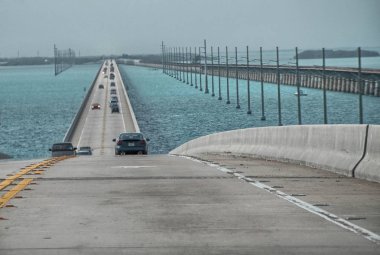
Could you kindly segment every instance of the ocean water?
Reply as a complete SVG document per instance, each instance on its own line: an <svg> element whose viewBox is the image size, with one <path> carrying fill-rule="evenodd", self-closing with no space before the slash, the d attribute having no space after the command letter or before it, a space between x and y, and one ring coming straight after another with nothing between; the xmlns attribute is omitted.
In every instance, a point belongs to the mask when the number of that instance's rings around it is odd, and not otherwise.
<svg viewBox="0 0 380 255"><path fill-rule="evenodd" d="M230 79L231 105L226 105L226 78L221 79L223 100L221 101L190 86L163 74L161 70L128 66L120 66L122 71L141 130L151 139L151 153L165 153L191 139L214 132L251 127L278 125L277 102L277 86L272 84L265 84L265 111L266 121L261 121L260 84L251 80L252 107L253 115L247 115L247 100L246 81L239 79L240 101L241 109L236 109L236 79ZM67 70L56 77L53 74L53 66L34 66L0 67L0 151L19 159L43 158L50 155L48 149L53 142L61 142L98 70L99 65L78 65ZM330 123L359 123L358 95L335 92L327 92L328 118ZM323 123L323 113L322 90L306 89L308 96L302 98L302 123L307 124L316 124ZM282 123L286 125L297 124L297 101L294 95L295 87L281 85ZM364 123L380 124L380 98L363 96ZM326 62L340 66L355 66L356 59L347 59L335 60L331 59ZM380 58L363 58L363 67L371 66L380 68ZM284 60L293 56L293 51L281 51ZM264 55L268 63L274 57L273 52L266 51ZM215 76L215 93L218 94L217 87L218 78ZM211 77L209 76L209 85L211 94Z"/></svg>
<svg viewBox="0 0 380 255"><path fill-rule="evenodd" d="M206 94L191 86L166 75L159 69L121 65L120 67L136 117L142 132L151 139L150 146L150 153L166 153L185 142L200 136L216 132L243 128L269 126L274 126L278 125L277 85L265 83L264 88L265 121L261 121L261 94L260 83L251 81L251 102L252 115L247 114L247 84L245 80L239 80L240 109L236 109L236 79L230 79L230 98L231 104L226 105L226 78L221 78L222 101L217 100L217 96L211 98L211 75L208 79L210 94ZM328 120L329 124L352 124L359 123L359 95L327 91ZM324 120L323 107L323 91L316 89L303 89L308 95L301 98L302 124L323 124ZM282 119L283 125L293 125L298 124L298 118L297 97L293 94L297 91L294 86L281 85ZM364 122L371 124L380 124L380 97L363 96L363 102ZM215 94L218 95L218 77L214 77ZM205 79L202 74L203 89Z"/></svg>
<svg viewBox="0 0 380 255"><path fill-rule="evenodd" d="M0 67L0 151L12 156L16 159L26 159L46 157L50 155L48 149L53 143L62 141L66 132L79 108L86 91L91 84L100 65L81 65L75 66L69 69L57 76L54 76L54 66L50 65L45 66L32 66Z"/></svg>

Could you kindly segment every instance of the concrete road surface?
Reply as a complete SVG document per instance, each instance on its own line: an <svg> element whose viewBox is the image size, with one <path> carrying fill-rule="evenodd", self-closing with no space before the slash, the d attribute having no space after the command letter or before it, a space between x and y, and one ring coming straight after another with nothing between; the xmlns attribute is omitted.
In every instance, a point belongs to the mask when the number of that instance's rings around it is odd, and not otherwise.
<svg viewBox="0 0 380 255"><path fill-rule="evenodd" d="M225 173L216 167L184 158L162 155L160 156L83 156L64 160L46 169L43 175L31 175L36 185L28 185L31 189L18 193L23 197L9 201L14 207L0 208L0 254L5 255L82 254L380 254L379 244L295 205L230 173ZM247 173L256 169L263 171L265 167L273 172L286 166L291 171L292 165L276 163L275 167L262 162L257 162L255 167L249 166L247 162L235 164L232 157L224 165L237 173ZM332 180L343 180L338 176L329 173L325 175L318 170L310 169L303 170L297 166L287 176L297 175L296 179L302 182L302 177L328 177ZM303 192L309 195L315 193L323 197L324 184L311 184L304 187ZM368 186L358 184L352 187L358 190L362 188L371 190L378 197L373 202L378 204L379 186ZM337 210L349 210L350 202L343 199ZM223 162L218 156L208 155L208 160ZM379 231L379 222L375 222L373 231ZM262 181L275 179L267 175ZM343 189L336 194L329 195L339 197ZM246 168L237 172L236 167ZM376 209L371 213L380 215ZM353 202L359 200L353 197Z"/></svg>

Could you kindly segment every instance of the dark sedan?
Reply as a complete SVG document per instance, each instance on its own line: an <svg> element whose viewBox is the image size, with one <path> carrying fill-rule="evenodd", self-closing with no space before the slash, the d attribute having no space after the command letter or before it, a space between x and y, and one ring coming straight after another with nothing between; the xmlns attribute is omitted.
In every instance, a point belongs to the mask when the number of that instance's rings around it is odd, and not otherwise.
<svg viewBox="0 0 380 255"><path fill-rule="evenodd" d="M67 156L75 156L77 148L72 145L72 143L56 143L48 150L52 152L52 157Z"/></svg>
<svg viewBox="0 0 380 255"><path fill-rule="evenodd" d="M145 139L142 133L121 133L117 139L113 139L114 142L116 142L115 149L115 155L130 154L148 154L148 146L147 141L149 141L149 139Z"/></svg>

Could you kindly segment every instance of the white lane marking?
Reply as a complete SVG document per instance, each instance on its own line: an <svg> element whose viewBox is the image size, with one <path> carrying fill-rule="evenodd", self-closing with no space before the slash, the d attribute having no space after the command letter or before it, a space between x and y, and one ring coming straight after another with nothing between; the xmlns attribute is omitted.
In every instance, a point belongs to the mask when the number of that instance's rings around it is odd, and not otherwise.
<svg viewBox="0 0 380 255"><path fill-rule="evenodd" d="M220 166L216 164L205 161L188 156L172 155L184 158L216 168L222 172L232 174L239 179L243 180L258 188L262 189L275 195L299 207L323 218L328 221L333 223L341 227L357 234L379 245L380 243L380 235L354 224L338 216L320 208L285 193L262 183L260 181L250 178L246 177L243 175L230 170Z"/></svg>
<svg viewBox="0 0 380 255"><path fill-rule="evenodd" d="M157 166L114 166L110 168L118 168L131 169L146 168L153 168Z"/></svg>
<svg viewBox="0 0 380 255"><path fill-rule="evenodd" d="M120 113L122 117L122 121L124 130L124 132L127 132L125 123L124 116L122 108L121 100L121 96L119 92L119 87L121 83L121 81L120 83L121 77L119 73L118 74L118 82L116 86L117 93L120 101ZM116 79L116 74L115 77Z"/></svg>

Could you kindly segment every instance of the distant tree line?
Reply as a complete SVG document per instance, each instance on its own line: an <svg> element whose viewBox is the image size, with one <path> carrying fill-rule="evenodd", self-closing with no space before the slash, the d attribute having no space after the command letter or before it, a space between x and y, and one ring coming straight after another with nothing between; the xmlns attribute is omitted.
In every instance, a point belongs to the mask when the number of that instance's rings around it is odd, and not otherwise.
<svg viewBox="0 0 380 255"><path fill-rule="evenodd" d="M7 66L29 65L47 65L54 64L54 58L52 57L21 57L19 58L0 58L0 65ZM78 64L97 63L102 61L106 58L103 56L85 56L83 57L76 57L75 60L75 64Z"/></svg>

